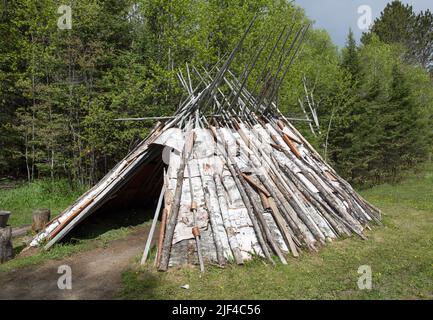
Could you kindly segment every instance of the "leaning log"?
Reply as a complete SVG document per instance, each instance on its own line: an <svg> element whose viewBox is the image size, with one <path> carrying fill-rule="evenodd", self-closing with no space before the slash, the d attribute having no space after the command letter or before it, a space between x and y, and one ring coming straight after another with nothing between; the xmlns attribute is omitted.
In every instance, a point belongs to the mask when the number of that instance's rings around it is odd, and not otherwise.
<svg viewBox="0 0 433 320"><path fill-rule="evenodd" d="M224 226L227 231L227 235L230 247L233 254L234 259L237 264L242 264L244 263L241 252L239 244L236 238L236 233L231 230L233 230L233 226L227 215L228 209L228 205L226 195L230 195L224 192L224 187L220 176L216 172L214 175L214 180L218 201L220 208Z"/></svg>
<svg viewBox="0 0 433 320"><path fill-rule="evenodd" d="M225 263L224 253L222 243L218 233L218 225L215 217L216 213L213 210L210 199L210 193L208 188L207 185L204 185L204 179L202 176L201 170L200 173L202 180L203 189L204 191L205 203L208 211L215 244L217 253L217 259L220 266L224 265Z"/></svg>
<svg viewBox="0 0 433 320"><path fill-rule="evenodd" d="M262 228L265 237L268 242L273 250L277 255L283 264L287 264L287 262L282 251L277 242L275 238L272 234L269 226L265 219L264 220L263 214L264 210L259 199L259 195L257 195L252 187L248 185L247 181L241 176L240 179L242 185L252 205L253 209Z"/></svg>
<svg viewBox="0 0 433 320"><path fill-rule="evenodd" d="M194 132L190 131L185 142L183 153L180 165L178 169L177 176L177 181L176 188L174 196L173 204L170 210L168 221L166 227L165 237L163 243L160 262L158 266L158 271L167 271L170 257L170 253L176 225L181 202L182 189L184 177L184 174L186 166L186 162L193 147L194 136Z"/></svg>
<svg viewBox="0 0 433 320"><path fill-rule="evenodd" d="M230 156L227 145L226 145L224 150L219 150L220 155L221 159L228 169L232 177L241 196L243 202L246 208L251 221L258 241L262 249L263 253L271 263L275 264L269 251L258 222L256 217L255 212L249 198L246 193L242 185L241 175L240 171L236 172L234 160ZM211 131L216 141L218 141L218 137L222 140L222 136L218 133L215 127L210 126Z"/></svg>
<svg viewBox="0 0 433 320"><path fill-rule="evenodd" d="M262 233L258 223L256 213L250 200L247 194L244 189L244 186L242 185L242 181L237 175L234 168L232 167L233 163L226 163L226 167L227 166L232 176L246 208L247 208L248 213L253 225L253 227L257 237L257 239L261 247L264 254L268 259L271 263L275 264L270 254Z"/></svg>
<svg viewBox="0 0 433 320"><path fill-rule="evenodd" d="M279 211L273 198L271 197L267 199L267 203L269 204L269 208L280 230L294 257L299 257L299 254L295 243L289 231L290 229L289 225L286 222Z"/></svg>

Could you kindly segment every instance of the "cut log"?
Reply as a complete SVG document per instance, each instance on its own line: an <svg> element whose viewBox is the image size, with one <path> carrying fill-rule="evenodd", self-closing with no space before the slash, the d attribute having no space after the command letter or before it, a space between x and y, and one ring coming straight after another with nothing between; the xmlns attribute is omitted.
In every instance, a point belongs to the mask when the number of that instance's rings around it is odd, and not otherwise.
<svg viewBox="0 0 433 320"><path fill-rule="evenodd" d="M32 225L22 225L24 226L13 228L12 231L12 238L15 238L20 237L24 235L31 230Z"/></svg>
<svg viewBox="0 0 433 320"><path fill-rule="evenodd" d="M32 220L32 230L36 232L38 232L45 228L45 227L48 223L50 220L51 213L49 209L38 209L33 211Z"/></svg>
<svg viewBox="0 0 433 320"><path fill-rule="evenodd" d="M11 238L12 240L12 227L8 226L4 228L0 228L0 263L3 263L8 261L12 259L13 257L13 248Z"/></svg>
<svg viewBox="0 0 433 320"><path fill-rule="evenodd" d="M11 213L10 211L0 211L0 228L5 228L7 225L7 223Z"/></svg>

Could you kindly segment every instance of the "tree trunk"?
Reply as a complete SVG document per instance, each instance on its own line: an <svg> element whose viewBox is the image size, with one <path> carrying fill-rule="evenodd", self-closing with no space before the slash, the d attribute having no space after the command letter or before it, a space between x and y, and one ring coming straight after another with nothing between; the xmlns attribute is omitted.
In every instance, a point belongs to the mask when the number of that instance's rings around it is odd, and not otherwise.
<svg viewBox="0 0 433 320"><path fill-rule="evenodd" d="M3 263L8 261L12 259L13 257L13 248L11 239L12 237L12 227L8 226L4 228L0 228L0 263Z"/></svg>
<svg viewBox="0 0 433 320"><path fill-rule="evenodd" d="M38 232L45 228L50 219L51 214L49 209L38 209L33 212L32 221L32 230L36 232Z"/></svg>

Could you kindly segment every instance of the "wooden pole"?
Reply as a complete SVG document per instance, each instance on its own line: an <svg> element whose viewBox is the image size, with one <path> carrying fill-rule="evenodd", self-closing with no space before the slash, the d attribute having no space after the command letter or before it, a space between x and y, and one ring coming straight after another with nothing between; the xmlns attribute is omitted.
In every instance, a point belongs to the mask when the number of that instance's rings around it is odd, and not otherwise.
<svg viewBox="0 0 433 320"><path fill-rule="evenodd" d="M200 240L200 231L197 225L197 219L196 221L197 213L197 205L194 200L194 193L190 168L190 166L187 162L188 177L189 183L190 188L191 206L190 208L193 214L193 219L194 225L192 229L192 233L195 239L196 243L198 259L200 267L200 269L202 273L205 271L204 266L203 258L202 256Z"/></svg>
<svg viewBox="0 0 433 320"><path fill-rule="evenodd" d="M245 191L242 185L242 183L237 174L233 166L233 162L228 155L227 147L226 150L220 150L221 158L226 165L230 172L239 192L252 222L254 230L256 234L257 239L261 247L264 254L268 259L271 263L275 264L269 252L267 245L265 241L256 217L254 211L253 207L250 200ZM217 140L218 134L216 128L211 126L211 131ZM220 136L221 140L223 138Z"/></svg>
<svg viewBox="0 0 433 320"><path fill-rule="evenodd" d="M205 179L199 163L198 162L198 167L200 175L202 186L204 192L205 204L207 208L209 216L209 221L210 219L215 244L217 253L217 258L218 262L221 266L225 264L225 260L222 245L221 240L218 234L218 226L215 217L215 212L213 212L210 199L210 193L207 184L205 184Z"/></svg>
<svg viewBox="0 0 433 320"><path fill-rule="evenodd" d="M226 191L221 178L216 172L213 177L216 189L218 200L222 215L223 219L224 226L227 231L227 235L229 243L231 249L236 263L240 265L244 263L238 241L237 242L236 235L232 232L228 232L234 228L226 216L225 218L223 213L227 212L228 208L227 196L230 194Z"/></svg>
<svg viewBox="0 0 433 320"><path fill-rule="evenodd" d="M141 261L141 265L145 264L149 253L151 244L158 219L159 214L161 209L162 203L163 197L164 199L165 186L163 185L158 201L158 203L154 214L154 218L150 229L145 247L143 255Z"/></svg>
<svg viewBox="0 0 433 320"><path fill-rule="evenodd" d="M186 164L186 160L188 156L192 149L193 141L193 132L189 131L184 147L180 165L178 169L177 176L176 190L175 191L173 204L170 209L169 218L166 228L165 236L161 252L161 257L160 262L158 266L158 271L166 271L168 267L174 232L177 223L177 219L179 211L184 177L184 173Z"/></svg>
<svg viewBox="0 0 433 320"><path fill-rule="evenodd" d="M242 176L241 176L240 180L245 191L251 203L253 208L253 212L255 213L257 218L261 225L266 239L275 253L283 264L287 264L286 260L283 253L278 245L271 232L268 225L263 216L263 211L260 209L259 204L254 201L254 197L252 193L254 189L250 186L248 184Z"/></svg>
<svg viewBox="0 0 433 320"><path fill-rule="evenodd" d="M271 197L267 199L270 207L270 209L276 222L280 229L283 236L288 244L293 256L295 257L299 257L299 254L296 245L293 240L292 236L288 230L290 230L290 228L279 211L279 210L273 198Z"/></svg>
<svg viewBox="0 0 433 320"><path fill-rule="evenodd" d="M162 248L163 244L167 221L169 212L172 205L173 197L171 192L169 188L169 178L167 174L165 172L164 179L165 190L164 201L164 208L162 214L160 227L159 232L158 244L157 255L154 264L155 267L159 265L161 257Z"/></svg>

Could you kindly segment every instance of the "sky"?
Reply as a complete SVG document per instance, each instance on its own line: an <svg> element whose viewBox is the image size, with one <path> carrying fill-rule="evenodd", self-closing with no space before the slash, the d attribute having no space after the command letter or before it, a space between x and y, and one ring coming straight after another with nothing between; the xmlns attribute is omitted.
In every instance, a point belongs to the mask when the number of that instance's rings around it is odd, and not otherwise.
<svg viewBox="0 0 433 320"><path fill-rule="evenodd" d="M361 30L358 25L358 21L361 17L361 27L365 27L368 21L362 18L368 17L368 11L363 11L359 14L357 9L361 6L370 6L372 19L373 20L378 17L389 1L387 0L295 0L294 2L304 9L308 17L315 22L314 27L326 29L332 38L335 44L341 47L345 45L347 34L351 27L358 41L365 30ZM433 0L408 0L403 2L412 5L416 12L428 9L433 12Z"/></svg>

